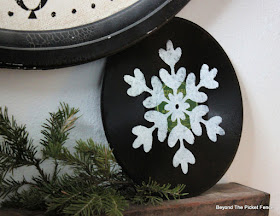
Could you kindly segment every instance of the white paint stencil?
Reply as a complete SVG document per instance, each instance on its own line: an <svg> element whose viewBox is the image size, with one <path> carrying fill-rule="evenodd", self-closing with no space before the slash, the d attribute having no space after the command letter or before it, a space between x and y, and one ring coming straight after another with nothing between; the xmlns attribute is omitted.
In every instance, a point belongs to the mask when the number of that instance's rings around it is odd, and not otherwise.
<svg viewBox="0 0 280 216"><path fill-rule="evenodd" d="M168 147L173 148L178 142L180 147L173 157L173 166L177 168L180 164L183 173L188 174L188 164L195 164L195 156L185 146L184 141L189 144L194 144L195 140L195 136L202 136L202 130L201 124L205 125L208 137L213 142L217 142L217 135L225 135L225 131L218 125L222 122L221 116L215 116L208 120L202 119L209 111L209 106L198 103L204 103L208 100L208 96L204 92L200 92L200 88L204 87L208 89L218 89L219 83L214 80L217 74L218 70L214 68L210 70L208 64L203 64L200 71L200 82L196 86L196 77L194 73L186 74L186 68L182 67L175 71L175 65L180 60L182 53L181 47L174 49L173 44L170 40L167 41L166 50L162 49L159 50L159 56L170 68L170 73L165 69L161 68L159 72L159 77L153 76L151 80L152 88L147 87L144 75L139 68L135 68L134 72L134 76L125 75L123 80L131 86L127 91L127 94L132 97L136 97L146 91L151 95L143 101L143 106L149 110L144 114L144 119L155 124L150 128L140 125L138 125L132 128L132 133L137 136L132 145L136 149L142 146L146 154L152 149L153 141L152 132L158 128L157 135L159 141L163 142L167 139ZM165 111L159 111L158 106L163 106ZM170 93L166 94L164 90L168 87ZM184 91L182 93L182 87L184 87ZM190 104L195 104L192 108ZM173 126L170 126L170 120Z"/></svg>

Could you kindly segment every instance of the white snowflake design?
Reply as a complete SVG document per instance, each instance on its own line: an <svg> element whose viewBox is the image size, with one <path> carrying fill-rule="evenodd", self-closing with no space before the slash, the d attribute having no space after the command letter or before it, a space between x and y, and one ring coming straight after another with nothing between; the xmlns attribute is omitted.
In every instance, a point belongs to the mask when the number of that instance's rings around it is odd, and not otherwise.
<svg viewBox="0 0 280 216"><path fill-rule="evenodd" d="M203 64L200 71L200 82L196 86L196 77L194 73L189 73L186 79L186 68L182 67L175 73L175 65L181 59L182 51L180 47L174 49L173 44L170 40L167 41L166 50L162 49L159 50L159 56L170 68L170 73L162 67L159 72L159 77L155 76L151 77L151 83L152 89L147 87L144 75L139 68L134 68L134 77L129 75L124 75L124 81L131 86L127 91L127 94L132 97L136 97L146 91L151 95L143 101L143 106L149 110L144 115L144 119L155 124L150 128L140 125L138 125L132 128L132 133L137 136L132 145L136 149L143 145L144 150L147 154L151 150L153 142L153 133L156 128L159 142L163 142L167 139L168 147L173 148L179 140L180 147L173 157L173 165L175 168L181 165L182 173L188 174L188 164L195 164L195 156L185 147L184 140L189 144L194 144L195 139L194 135L198 136L202 136L202 129L201 124L205 125L208 137L213 142L217 142L217 135L225 135L225 131L218 125L222 122L221 116L214 116L208 120L202 119L209 111L208 105L199 105L199 103L204 103L208 100L208 96L203 92L199 92L200 88L214 89L218 88L219 83L213 79L216 77L218 70L214 68L210 70L208 64ZM164 111L158 111L159 106L163 107ZM174 127L170 127L170 121ZM165 94L165 89L169 90Z"/></svg>

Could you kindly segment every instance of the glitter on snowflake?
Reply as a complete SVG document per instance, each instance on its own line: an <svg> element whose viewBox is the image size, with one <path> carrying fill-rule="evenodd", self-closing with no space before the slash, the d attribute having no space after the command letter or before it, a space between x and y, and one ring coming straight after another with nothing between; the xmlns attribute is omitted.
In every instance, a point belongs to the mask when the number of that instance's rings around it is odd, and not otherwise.
<svg viewBox="0 0 280 216"><path fill-rule="evenodd" d="M184 140L189 144L194 144L195 139L194 135L198 136L202 136L202 129L201 124L205 125L208 137L213 142L217 142L217 135L225 135L225 131L218 125L222 122L221 116L215 116L208 120L202 119L209 111L208 105L199 105L199 103L204 103L208 100L208 96L203 92L199 91L202 86L208 89L218 89L219 83L214 80L218 72L216 68L209 70L208 64L203 64L200 71L200 83L196 85L196 75L190 72L186 79L186 69L182 67L175 71L175 65L180 60L182 53L181 47L174 49L173 44L170 40L167 41L166 50L162 49L159 50L159 56L170 68L170 73L162 67L159 72L159 77L153 76L151 80L151 84L152 88L147 87L144 75L138 67L134 71L134 77L129 75L125 75L123 80L131 86L127 91L127 94L132 97L136 97L144 92L148 92L151 96L147 97L143 102L143 106L149 110L144 115L144 119L155 124L150 128L140 125L138 125L132 128L132 133L137 136L132 145L136 149L143 145L143 149L147 153L152 149L153 139L152 133L157 129L157 136L159 141L163 142L167 139L168 147L173 148L179 141L180 147L173 157L173 166L177 168L180 164L183 173L188 174L188 164L195 164L195 156L185 147Z"/></svg>

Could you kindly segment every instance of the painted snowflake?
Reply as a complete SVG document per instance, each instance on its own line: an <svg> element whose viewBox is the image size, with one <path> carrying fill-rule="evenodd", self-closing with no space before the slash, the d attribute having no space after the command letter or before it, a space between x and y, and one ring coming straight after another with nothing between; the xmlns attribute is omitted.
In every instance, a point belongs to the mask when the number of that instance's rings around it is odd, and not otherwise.
<svg viewBox="0 0 280 216"><path fill-rule="evenodd" d="M123 80L131 86L127 91L127 94L132 97L136 97L146 91L151 95L143 101L143 106L149 110L144 115L144 119L155 124L150 128L141 125L133 126L132 133L137 136L132 145L136 149L143 145L144 150L147 154L151 150L153 142L153 133L157 128L157 136L159 141L163 142L167 139L168 147L173 148L179 141L180 147L173 157L173 166L177 167L181 164L182 173L188 174L188 164L195 164L195 156L185 147L184 140L189 144L194 144L195 139L194 135L198 136L202 136L202 128L201 124L205 125L208 137L213 142L217 142L217 135L224 135L225 131L218 125L222 122L221 116L214 116L208 120L202 119L209 111L208 106L201 104L207 102L208 96L203 92L199 92L200 88L204 87L208 89L218 89L219 83L214 80L218 72L216 68L209 70L208 64L203 64L200 71L200 82L196 86L196 77L194 73L189 73L186 78L186 69L182 67L175 71L175 65L181 59L182 51L180 47L174 49L173 44L169 39L166 46L166 50L162 49L159 50L159 56L170 68L170 73L162 67L159 72L159 77L155 76L151 77L151 89L146 85L146 81L144 75L139 68L135 68L134 73L134 77L129 75L125 75Z"/></svg>

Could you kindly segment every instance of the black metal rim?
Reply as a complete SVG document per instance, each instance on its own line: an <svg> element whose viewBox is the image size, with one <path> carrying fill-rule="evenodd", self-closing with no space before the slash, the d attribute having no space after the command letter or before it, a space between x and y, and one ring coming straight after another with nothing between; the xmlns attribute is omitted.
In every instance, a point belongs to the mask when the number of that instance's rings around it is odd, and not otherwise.
<svg viewBox="0 0 280 216"><path fill-rule="evenodd" d="M94 23L73 28L60 30L46 31L20 31L0 29L0 67L10 68L31 69L48 69L57 68L84 63L113 54L128 47L154 31L169 20L190 1L188 0L141 0L128 8L107 18Z"/></svg>

